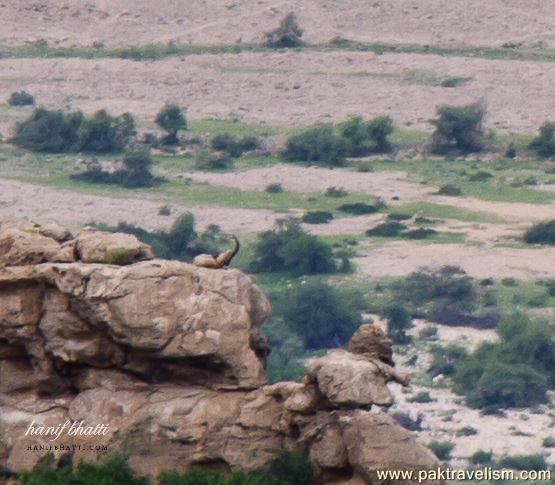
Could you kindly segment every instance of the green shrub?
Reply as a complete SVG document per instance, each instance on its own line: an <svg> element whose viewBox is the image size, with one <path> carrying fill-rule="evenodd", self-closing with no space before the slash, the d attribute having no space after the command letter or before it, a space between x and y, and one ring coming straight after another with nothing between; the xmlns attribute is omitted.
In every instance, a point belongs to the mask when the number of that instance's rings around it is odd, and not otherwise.
<svg viewBox="0 0 555 485"><path fill-rule="evenodd" d="M265 189L265 192L270 193L279 193L283 192L283 188L281 184L279 183L274 183L267 185Z"/></svg>
<svg viewBox="0 0 555 485"><path fill-rule="evenodd" d="M410 398L407 399L408 402L421 403L429 403L434 401L434 399L429 395L431 394L427 391L420 391L415 395Z"/></svg>
<svg viewBox="0 0 555 485"><path fill-rule="evenodd" d="M524 242L531 244L546 244L555 245L555 219L550 221L538 223L534 225L524 233Z"/></svg>
<svg viewBox="0 0 555 485"><path fill-rule="evenodd" d="M464 426L456 431L456 436L459 437L473 436L478 434L478 429L477 431L474 427L468 426Z"/></svg>
<svg viewBox="0 0 555 485"><path fill-rule="evenodd" d="M443 461L449 460L451 457L451 452L455 446L453 443L445 441L432 441L427 445L437 457L439 459Z"/></svg>
<svg viewBox="0 0 555 485"><path fill-rule="evenodd" d="M136 146L127 150L124 156L123 161L125 168L120 174L122 181L122 185L129 187L147 187L153 185L153 176L151 172L152 160L150 151L150 147L144 146Z"/></svg>
<svg viewBox="0 0 555 485"><path fill-rule="evenodd" d="M136 253L134 250L127 248L113 248L107 250L105 254L104 263L108 264L119 265L127 265L133 263L135 259Z"/></svg>
<svg viewBox="0 0 555 485"><path fill-rule="evenodd" d="M450 376L454 374L458 362L467 357L468 353L464 347L456 344L449 344L445 347L434 345L431 350L432 361L428 371L434 377L438 375Z"/></svg>
<svg viewBox="0 0 555 485"><path fill-rule="evenodd" d="M158 211L158 215L163 216L167 216L171 215L171 209L169 206L165 205L163 206L161 206Z"/></svg>
<svg viewBox="0 0 555 485"><path fill-rule="evenodd" d="M357 172L364 173L369 173L374 171L374 169L372 163L368 161L361 161L357 162L356 167Z"/></svg>
<svg viewBox="0 0 555 485"><path fill-rule="evenodd" d="M455 196L459 196L462 194L462 190L458 187L452 184L444 184L446 185L442 185L436 193L438 195Z"/></svg>
<svg viewBox="0 0 555 485"><path fill-rule="evenodd" d="M553 329L540 323L530 321L518 314L502 322L498 329L500 339L498 343L484 343L472 354L458 362L454 376L455 391L467 395L467 401L471 406L494 410L505 407L523 407L545 402L547 398L546 391L555 384L555 344L553 340Z"/></svg>
<svg viewBox="0 0 555 485"><path fill-rule="evenodd" d="M202 151L198 156L195 163L195 167L200 170L227 170L233 167L233 160L226 154L217 153L213 153L208 151Z"/></svg>
<svg viewBox="0 0 555 485"><path fill-rule="evenodd" d="M512 277L506 277L501 279L501 284L506 287L517 287L518 285L518 283L516 279Z"/></svg>
<svg viewBox="0 0 555 485"><path fill-rule="evenodd" d="M328 222L333 219L333 214L329 212L323 211L307 211L302 217L302 222L310 224L324 224Z"/></svg>
<svg viewBox="0 0 555 485"><path fill-rule="evenodd" d="M390 221L401 221L411 219L412 215L408 213L391 213L387 215L387 220Z"/></svg>
<svg viewBox="0 0 555 485"><path fill-rule="evenodd" d="M410 337L406 335L405 331L412 326L412 320L408 311L403 306L396 304L385 308L384 314L388 321L388 335L395 344L405 344L410 342Z"/></svg>
<svg viewBox="0 0 555 485"><path fill-rule="evenodd" d="M470 458L470 462L475 465L482 465L487 464L492 462L493 453L491 451L477 450Z"/></svg>
<svg viewBox="0 0 555 485"><path fill-rule="evenodd" d="M428 325L419 331L419 337L422 339L426 339L428 340L437 339L437 326L433 325Z"/></svg>
<svg viewBox="0 0 555 485"><path fill-rule="evenodd" d="M513 159L517 157L517 151L514 142L510 142L505 152L505 157L508 158Z"/></svg>
<svg viewBox="0 0 555 485"><path fill-rule="evenodd" d="M8 99L8 104L11 106L22 106L33 105L35 104L35 100L33 96L25 91L21 90L23 91L13 92Z"/></svg>
<svg viewBox="0 0 555 485"><path fill-rule="evenodd" d="M222 133L214 136L211 141L211 147L215 150L223 151L228 156L234 158L240 157L244 152L256 149L260 146L260 141L255 136L245 136L239 139L237 136L227 133Z"/></svg>
<svg viewBox="0 0 555 485"><path fill-rule="evenodd" d="M329 124L319 124L300 133L292 136L287 139L286 146L281 155L286 161L297 162L306 162L308 163L319 162L323 164L335 166L342 165L347 152L347 147L344 140L336 135L333 125Z"/></svg>
<svg viewBox="0 0 555 485"><path fill-rule="evenodd" d="M371 237L397 237L408 227L404 224L396 221L389 221L378 225L373 228L366 231L365 234Z"/></svg>
<svg viewBox="0 0 555 485"><path fill-rule="evenodd" d="M126 113L118 117L112 117L103 110L97 112L90 118L85 117L82 112L66 113L37 108L28 119L16 125L15 136L9 141L19 146L33 151L53 153L60 152L75 152L80 151L101 153L122 151L136 131L133 118L130 114Z"/></svg>
<svg viewBox="0 0 555 485"><path fill-rule="evenodd" d="M479 171L471 175L467 178L471 181L483 182L495 177L490 173L486 171L480 170Z"/></svg>
<svg viewBox="0 0 555 485"><path fill-rule="evenodd" d="M330 197L339 198L344 197L348 195L347 191L340 187L331 186L326 189L326 190L324 194L326 197Z"/></svg>
<svg viewBox="0 0 555 485"><path fill-rule="evenodd" d="M326 273L334 272L336 268L330 247L315 236L305 233L300 227L298 222L291 220L283 220L278 222L274 230L260 233L254 249L254 257L249 266L250 270L254 272L272 272L287 271L294 275Z"/></svg>
<svg viewBox="0 0 555 485"><path fill-rule="evenodd" d="M313 281L297 287L281 296L274 305L275 311L281 316L286 325L300 336L306 348L311 349L332 348L344 345L360 325L362 321L360 311L351 304L348 297L323 282Z"/></svg>
<svg viewBox="0 0 555 485"><path fill-rule="evenodd" d="M454 149L464 153L468 153L480 151L484 148L484 133L483 122L486 112L485 106L481 103L476 103L461 107L445 105L437 108L438 119L431 122L436 128L432 136L431 150L435 153L444 154Z"/></svg>
<svg viewBox="0 0 555 485"><path fill-rule="evenodd" d="M510 468L518 470L526 470L533 471L544 470L548 469L548 466L543 455L541 454L531 454L529 455L522 455L504 456L499 460L499 464L503 467Z"/></svg>
<svg viewBox="0 0 555 485"><path fill-rule="evenodd" d="M382 116L366 122L365 123L361 117L357 116L351 118L337 127L340 135L346 142L347 152L348 156L356 157L363 156L373 153L383 153L390 150L391 146L388 140L389 135L393 132L393 122L389 116Z"/></svg>
<svg viewBox="0 0 555 485"><path fill-rule="evenodd" d="M539 129L539 135L533 139L529 146L531 149L535 150L538 155L546 158L555 156L555 123L546 121Z"/></svg>
<svg viewBox="0 0 555 485"><path fill-rule="evenodd" d="M167 135L161 140L163 144L170 145L177 145L179 142L177 135L178 131L187 129L187 123L185 115L179 106L174 104L166 104L156 116L155 121L158 126L167 132Z"/></svg>
<svg viewBox="0 0 555 485"><path fill-rule="evenodd" d="M551 436L543 439L542 444L543 447L550 448L554 448L555 446L555 437Z"/></svg>
<svg viewBox="0 0 555 485"><path fill-rule="evenodd" d="M282 20L278 28L265 34L266 38L266 45L275 48L284 48L299 47L303 45L301 38L303 34L303 30L298 23L295 14L291 12Z"/></svg>
<svg viewBox="0 0 555 485"><path fill-rule="evenodd" d="M49 454L31 471L25 471L20 474L19 478L21 485L92 485L115 484L138 485L150 485L150 479L135 476L127 464L127 458L121 455L111 455L107 457L99 463L92 463L81 461L77 467L72 471L71 465L63 465L56 469L54 466L54 456Z"/></svg>
<svg viewBox="0 0 555 485"><path fill-rule="evenodd" d="M340 211L355 215L362 215L376 213L385 206L381 203L377 203L372 205L364 203L353 203L349 204L344 204L338 207Z"/></svg>
<svg viewBox="0 0 555 485"><path fill-rule="evenodd" d="M412 239L417 240L426 239L434 236L438 234L434 229L428 228L420 228L404 232L402 235L408 239Z"/></svg>

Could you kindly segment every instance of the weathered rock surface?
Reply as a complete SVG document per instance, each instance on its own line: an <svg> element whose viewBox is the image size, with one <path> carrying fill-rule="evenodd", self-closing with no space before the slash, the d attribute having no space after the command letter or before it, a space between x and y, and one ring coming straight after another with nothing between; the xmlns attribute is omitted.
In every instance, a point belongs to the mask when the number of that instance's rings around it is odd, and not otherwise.
<svg viewBox="0 0 555 485"><path fill-rule="evenodd" d="M15 472L30 468L50 449L58 459L65 455L93 460L98 456L88 446L106 445L109 452L130 449L130 465L141 473L156 475L162 469L183 470L197 463L225 470L260 468L282 450L301 447L309 451L320 483L351 484L376 483L375 470L435 468L438 464L433 455L387 415L370 407L392 404L387 382L394 380L404 384L406 378L395 373L387 341L371 329L361 329L351 343L351 351L335 350L311 362L303 383L285 382L267 386L263 365L268 348L259 328L270 312L269 302L249 277L237 270L210 270L175 261L151 260L151 249L131 237L86 231L74 235L63 227L13 222L0 224L0 338L0 471ZM94 436L69 434L66 428L57 440L51 436L26 434L30 425L52 427L82 422L84 427L106 424L105 432ZM110 248L130 249L139 262L124 266L101 264ZM70 246L72 257L61 257Z"/></svg>

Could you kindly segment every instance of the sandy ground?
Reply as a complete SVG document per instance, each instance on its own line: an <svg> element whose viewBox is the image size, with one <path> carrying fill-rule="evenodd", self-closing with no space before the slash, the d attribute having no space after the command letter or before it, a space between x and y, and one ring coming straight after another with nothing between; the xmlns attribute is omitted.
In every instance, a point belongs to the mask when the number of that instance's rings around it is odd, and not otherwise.
<svg viewBox="0 0 555 485"><path fill-rule="evenodd" d="M20 182L0 180L0 217L19 217L42 221L52 220L64 224L80 226L93 222L115 225L121 221L140 226L146 229L164 229L170 226L176 216L184 212L192 212L195 216L197 229L201 230L211 224L218 224L225 231L242 234L261 231L271 228L277 216L272 211L228 208L224 207L209 207L187 206L149 200L116 198L92 195L37 186ZM171 208L171 216L162 216L158 214L160 207L167 205Z"/></svg>
<svg viewBox="0 0 555 485"><path fill-rule="evenodd" d="M479 278L496 277L513 277L525 280L547 277L551 278L555 277L555 266L548 263L555 260L555 247L535 249L519 249L503 247L485 247L469 246L458 244L436 244L400 241L369 250L365 256L353 259L361 273L376 277L406 275L423 267L437 269L445 265L452 265L459 266L472 276Z"/></svg>
<svg viewBox="0 0 555 485"><path fill-rule="evenodd" d="M554 43L553 25L555 21L555 12L551 1L522 2L515 0L466 0L462 2L447 2L440 0L393 0L369 2L362 0L290 0L276 2L271 0L244 0L240 2L229 0L191 0L185 3L165 0L157 2L146 0L90 0L85 3L80 0L4 0L0 6L3 41L16 42L45 39L53 43L91 45L95 40L110 45L129 45L151 42L165 42L172 39L182 42L209 43L251 42L260 40L263 32L273 29L288 12L296 11L308 42L327 41L337 36L366 41L405 42L428 44L462 44L499 46L506 42L521 42L532 44L541 41L549 45Z"/></svg>
<svg viewBox="0 0 555 485"><path fill-rule="evenodd" d="M442 104L463 104L484 98L488 107L487 126L501 132L536 132L542 122L552 117L553 99L555 95L555 64L543 63L454 58L426 55L393 54L380 56L370 53L342 52L321 53L307 52L247 53L232 55L204 55L169 58L153 62L138 62L115 59L92 60L76 59L0 59L0 92L10 93L23 88L35 95L38 103L53 108L82 109L88 112L106 108L114 114L129 111L140 118L153 120L162 105L169 100L187 108L190 118L218 118L260 123L304 125L316 122L341 121L354 114L370 117L389 114L398 125L430 131L429 120L435 117L435 107ZM430 79L442 79L448 76L471 76L472 81L454 88L445 88L432 85Z"/></svg>

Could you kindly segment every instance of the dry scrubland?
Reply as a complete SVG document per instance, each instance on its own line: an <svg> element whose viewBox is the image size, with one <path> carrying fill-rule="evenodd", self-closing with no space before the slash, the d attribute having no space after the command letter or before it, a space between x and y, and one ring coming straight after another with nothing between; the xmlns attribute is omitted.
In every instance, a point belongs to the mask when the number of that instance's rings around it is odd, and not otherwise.
<svg viewBox="0 0 555 485"><path fill-rule="evenodd" d="M280 133L319 121L342 121L350 115L390 115L400 129L418 130L418 141L433 129L429 123L439 103L464 104L483 98L487 104L486 126L504 136L516 133L531 136L554 112L555 62L526 59L520 60L492 59L471 49L480 47L499 48L505 43L546 52L555 47L553 2L491 1L366 1L193 1L182 7L168 1L91 1L84 5L76 1L4 1L0 6L0 44L9 48L44 39L51 46L90 46L96 42L108 47L137 46L149 43L210 44L256 43L290 11L296 11L308 43L325 43L337 37L364 42L464 47L477 56L362 52L315 49L169 56L157 60L0 58L0 92L3 97L23 88L48 108L81 109L88 113L104 108L115 114L129 111L139 119L141 131L155 129L154 118L164 101L186 106L188 120L222 119L248 123ZM272 209L261 195L268 184L278 183L300 202L334 184L362 197L380 196L392 210L413 206L412 216L446 211L434 229L463 237L460 241L368 241L363 232L386 218L385 214L338 216L326 225L303 225L309 232L330 238L358 236L354 275L346 277L350 282L407 275L422 266L458 265L475 278L515 278L528 282L555 276L555 247L524 247L519 238L533 222L555 218L553 187L542 165L526 162L540 184L494 195L474 184L460 198L434 195L440 184L410 167L378 166L372 173L360 173L350 167L330 169L276 163L236 168L233 172L199 172L188 167L166 168L161 157L155 168L183 192L108 190L70 185L65 170L62 179L47 156L37 174L25 153L17 163L10 148L3 149L0 164L0 216L22 216L40 220L51 219L78 226L94 221L113 225L122 220L150 229L168 229L175 216L187 210L193 212L200 229L214 223L251 241L256 233L271 228L278 217L302 214L310 204ZM440 439L457 443L452 455L461 460L479 449L512 454L551 451L541 446L555 420L552 406L535 415L528 410L511 412L505 417L480 415L464 406L447 387L417 380L411 394L427 388L435 401L428 403L406 403L406 395L398 391L398 408L425 412L421 440ZM439 341L467 344L493 339L491 330L473 330L470 338L466 328L439 328ZM2 104L0 108L0 130L7 139L15 122L30 114L29 108L14 109ZM238 190L205 203L187 198L186 177L203 190ZM452 162L454 167L475 163L473 170L491 170L491 162L504 156L498 152ZM455 437L457 428L475 426L478 436ZM427 349L417 342L424 356L415 366L419 375L425 374ZM465 81L451 88L440 86L443 79L465 77ZM401 144L410 149L416 144L406 132ZM171 208L170 217L158 213L165 204ZM535 309L552 317L553 307ZM424 157L419 146L410 158ZM402 164L403 153L390 155Z"/></svg>

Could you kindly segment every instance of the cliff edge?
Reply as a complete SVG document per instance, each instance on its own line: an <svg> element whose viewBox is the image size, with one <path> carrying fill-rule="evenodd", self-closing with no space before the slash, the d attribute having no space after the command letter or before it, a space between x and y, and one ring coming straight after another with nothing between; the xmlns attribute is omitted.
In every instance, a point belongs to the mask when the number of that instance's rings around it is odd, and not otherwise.
<svg viewBox="0 0 555 485"><path fill-rule="evenodd" d="M378 407L393 403L387 384L390 380L406 384L407 378L394 370L389 340L369 325L362 326L353 337L348 350L336 349L309 363L304 381L267 385L264 367L269 348L259 329L271 310L268 300L248 276L237 270L210 270L175 261L154 259L151 249L132 236L85 230L76 233L56 224L37 224L13 220L0 223L0 456L0 470L14 472L29 469L50 449L58 460L65 455L93 460L98 456L94 448L105 446L109 453L124 450L130 454L129 464L139 473L155 475L163 469L184 470L195 464L224 470L260 468L284 449L304 448L309 452L320 484L352 484L377 483L376 470L435 469L439 464L433 454ZM96 428L95 434L70 433L69 425Z"/></svg>

